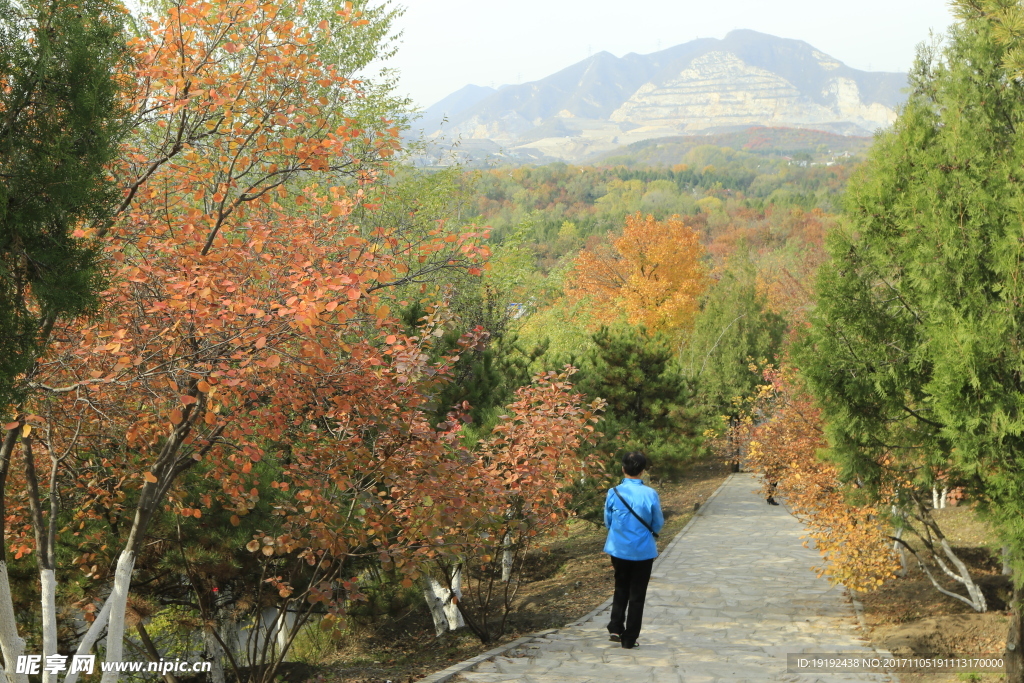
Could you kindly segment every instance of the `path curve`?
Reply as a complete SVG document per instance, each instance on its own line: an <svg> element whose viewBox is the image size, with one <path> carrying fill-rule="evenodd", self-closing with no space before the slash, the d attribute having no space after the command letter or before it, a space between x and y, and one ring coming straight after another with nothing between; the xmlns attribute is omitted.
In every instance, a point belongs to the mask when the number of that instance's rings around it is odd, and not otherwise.
<svg viewBox="0 0 1024 683"><path fill-rule="evenodd" d="M803 526L782 507L769 506L757 493L758 483L751 474L733 474L677 536L655 564L648 592L639 649L626 650L608 641L606 627L609 611L607 604L575 624L526 641L449 679L463 683L644 683L698 683L754 681L895 681L895 677L876 674L786 673L787 653L840 653L876 656L860 632L854 610L844 589L817 577L810 567L820 562L818 553L802 546Z"/></svg>

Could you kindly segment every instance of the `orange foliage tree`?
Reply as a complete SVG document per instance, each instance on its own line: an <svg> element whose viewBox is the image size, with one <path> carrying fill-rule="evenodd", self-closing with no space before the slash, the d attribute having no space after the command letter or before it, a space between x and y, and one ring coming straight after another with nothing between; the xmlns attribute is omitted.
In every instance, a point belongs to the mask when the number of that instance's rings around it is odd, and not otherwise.
<svg viewBox="0 0 1024 683"><path fill-rule="evenodd" d="M849 487L844 484L835 465L820 457L820 453L827 445L819 411L808 394L800 386L793 367L785 366L779 369L769 367L764 373L767 382L748 403L745 414L728 436L733 443L739 441L747 443L747 460L751 469L763 475L763 491L765 495L782 495L792 513L806 525L808 536L824 559L824 566L818 568L819 574L857 590L872 590L895 575L900 566L884 516L876 505L852 503Z"/></svg>
<svg viewBox="0 0 1024 683"><path fill-rule="evenodd" d="M819 571L831 580L857 590L872 590L905 569L905 553L912 555L935 589L983 613L987 608L987 601L967 566L950 545L926 502L928 494L920 481L929 468L925 457L911 449L879 453L874 463L875 477L870 485L846 474L822 454L829 447L820 410L803 386L795 367L784 365L780 368L768 367L763 374L767 381L747 403L743 416L717 445L732 454L737 443L746 443L749 467L763 476L763 493L782 495L793 514L807 526L808 534L826 563ZM967 596L947 589L935 577L939 572L961 585ZM904 531L916 536L916 547L904 539Z"/></svg>
<svg viewBox="0 0 1024 683"><path fill-rule="evenodd" d="M571 514L571 489L574 483L597 474L603 467L596 455L580 455L581 446L594 443L594 426L605 403L600 398L589 402L568 382L575 369L567 366L562 373L546 372L535 376L531 384L518 389L505 417L473 452L464 453L448 466L448 475L420 485L420 494L427 493L432 504L420 501L410 510L401 535L405 547L416 547L415 556L432 561L468 627L485 643L502 634L516 594L527 551L537 536L560 526Z"/></svg>
<svg viewBox="0 0 1024 683"><path fill-rule="evenodd" d="M91 584L79 607L92 623L77 641L77 653L86 654L105 632L107 661L121 660L127 603L136 562L145 555L153 521L164 514L194 520L226 507L236 525L261 502L258 477L270 460L280 524L254 536L250 549L264 557L300 561L309 571L264 576L282 615L297 607L340 613L352 585L341 580L346 560L357 547L392 557L379 532L400 519L378 502L380 491L417 492L409 478L447 465L446 448L419 410L452 359L430 364L426 347L444 321L443 308L432 308L419 336L403 336L386 297L389 288L447 268L473 268L487 256L477 232L443 230L411 240L387 226L354 225L346 218L387 170L399 132L384 121L367 127L344 113L361 95L359 84L319 57L335 26L358 28L363 21L350 7L311 26L298 9L245 0L175 1L135 44L133 109L137 125L112 173L124 189L122 202L111 219L79 229L77 236L102 248L110 281L101 313L93 319L56 321L45 353L21 381L27 397L7 415L0 454L4 543L19 557L36 554L40 574L43 656L58 654L58 577L79 564ZM9 664L24 652L5 562L0 565L0 649ZM58 566L57 540L79 550L71 565ZM201 470L205 489L185 489L180 477ZM252 667L251 677L273 677L273 668ZM409 562L401 569L414 578L419 569ZM105 672L104 683L116 681L117 672ZM7 672L18 683L28 676Z"/></svg>
<svg viewBox="0 0 1024 683"><path fill-rule="evenodd" d="M611 243L584 250L578 255L567 285L567 293L574 298L590 297L598 317L605 320L614 320L624 312L629 322L656 331L669 331L688 328L698 309L699 298L706 286L706 276L701 261L703 251L698 234L676 216L663 222L657 221L651 216L638 213L627 217L623 233Z"/></svg>

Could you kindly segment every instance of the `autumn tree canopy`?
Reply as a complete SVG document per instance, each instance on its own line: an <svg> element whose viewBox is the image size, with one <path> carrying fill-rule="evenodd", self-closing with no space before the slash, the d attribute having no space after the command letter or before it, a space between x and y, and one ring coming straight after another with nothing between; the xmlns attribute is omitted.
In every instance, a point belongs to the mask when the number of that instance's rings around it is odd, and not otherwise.
<svg viewBox="0 0 1024 683"><path fill-rule="evenodd" d="M635 214L627 216L622 235L610 243L583 250L577 258L567 286L568 293L575 298L590 297L598 315L604 320L615 321L623 312L630 324L643 325L653 331L670 331L688 328L698 309L698 300L706 285L705 275L701 260L703 253L698 234L675 216L661 223L649 215Z"/></svg>
<svg viewBox="0 0 1024 683"><path fill-rule="evenodd" d="M177 520L199 520L212 513L238 527L273 494L273 514L254 515L247 547L268 574L251 590L250 610L274 604L279 614L340 613L357 590L347 573L350 557L372 555L416 579L422 568L394 538L421 496L417 482L437 480L424 473L448 466L452 445L428 423L424 408L454 357L431 358L429 347L449 319L440 301L429 302L414 334L403 332L391 293L449 269L475 269L488 255L476 230L433 224L422 231L364 215L357 224L351 217L356 207L374 211L374 185L387 176L399 131L386 120L366 118L361 83L329 60L334 34L368 27L367 20L349 5L327 15L269 3L180 1L168 4L131 46L128 106L135 125L108 169L121 194L109 215L67 215L68 240L93 253L109 275L96 316L54 319L51 343L36 349L31 371L19 375L20 400L5 406L0 461L2 547L13 549L11 563L35 562L38 585L11 585L5 556L0 556L0 645L5 663L15 662L29 641L45 656L68 650L88 653L105 633L107 661L121 660L132 580L158 563L152 538L164 549ZM178 584L195 595L202 618L219 637L218 612L208 604L209 589L183 555ZM255 678L275 675L262 661L244 661ZM89 622L84 632L68 632L75 620Z"/></svg>

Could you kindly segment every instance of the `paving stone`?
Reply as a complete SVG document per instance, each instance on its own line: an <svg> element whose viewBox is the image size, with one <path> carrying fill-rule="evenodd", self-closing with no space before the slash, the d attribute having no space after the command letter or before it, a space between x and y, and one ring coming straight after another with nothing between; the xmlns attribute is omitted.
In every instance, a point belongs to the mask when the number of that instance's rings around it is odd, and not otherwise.
<svg viewBox="0 0 1024 683"><path fill-rule="evenodd" d="M467 683L695 683L783 681L789 683L837 683L841 681L895 682L892 676L866 673L800 674L785 673L787 653L822 652L874 653L857 626L855 615L843 590L816 576L812 568L821 562L817 552L802 546L803 526L782 507L767 506L757 491L757 483L751 475L732 475L716 496L706 503L683 537L655 564L647 596L643 631L637 649L627 650L607 640L608 609L581 624L541 636L511 652L482 663L453 679Z"/></svg>

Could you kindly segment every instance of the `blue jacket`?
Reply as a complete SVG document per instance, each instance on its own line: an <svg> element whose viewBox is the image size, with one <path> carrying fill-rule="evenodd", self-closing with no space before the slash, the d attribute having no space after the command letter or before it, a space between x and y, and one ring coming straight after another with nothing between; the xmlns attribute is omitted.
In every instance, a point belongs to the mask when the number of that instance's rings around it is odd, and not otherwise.
<svg viewBox="0 0 1024 683"><path fill-rule="evenodd" d="M657 557L656 541L649 530L631 514L613 490L608 490L604 511L604 520L608 530L608 536L604 548L604 552L614 557L632 561L652 559ZM657 492L643 484L642 480L625 478L616 489L634 511L649 524L656 534L665 524Z"/></svg>

